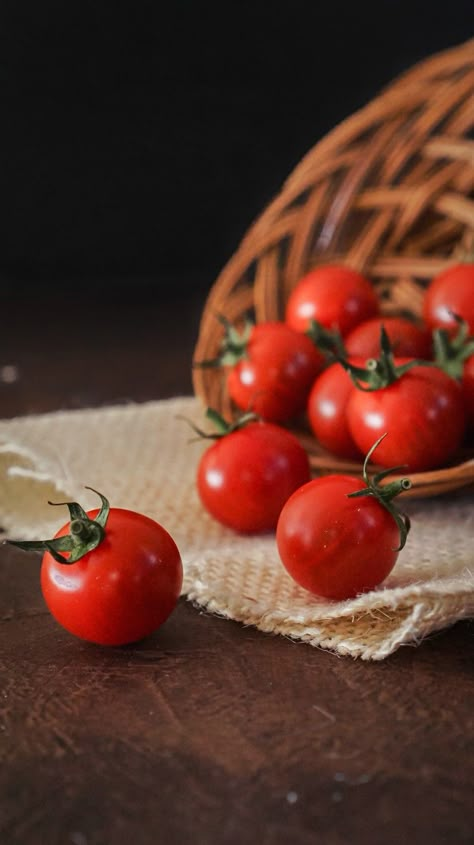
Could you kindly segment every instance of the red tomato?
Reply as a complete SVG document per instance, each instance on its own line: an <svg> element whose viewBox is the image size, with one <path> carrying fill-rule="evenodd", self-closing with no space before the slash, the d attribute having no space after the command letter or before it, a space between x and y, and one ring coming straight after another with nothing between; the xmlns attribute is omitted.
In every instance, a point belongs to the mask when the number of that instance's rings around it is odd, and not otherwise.
<svg viewBox="0 0 474 845"><path fill-rule="evenodd" d="M227 378L228 393L238 408L246 411L250 409L264 419L274 422L283 422L291 419L304 411L309 391L316 376L323 368L325 359L308 337L293 330L282 322L259 323L252 328L244 357L230 369Z"/></svg>
<svg viewBox="0 0 474 845"><path fill-rule="evenodd" d="M445 465L461 444L466 424L464 403L460 384L436 367L419 366L410 370L388 386L368 393L354 388L347 405L347 417L349 429L356 444L362 452L366 453L375 439L385 432L390 433L377 448L377 462L382 466L403 465L412 471L424 471ZM404 363L396 360L396 364Z"/></svg>
<svg viewBox="0 0 474 845"><path fill-rule="evenodd" d="M474 353L465 361L462 379L462 386L465 403L467 417L470 436L474 435Z"/></svg>
<svg viewBox="0 0 474 845"><path fill-rule="evenodd" d="M41 587L46 604L54 617L66 630L80 638L99 644L116 646L135 642L151 634L167 619L177 603L182 585L182 564L178 548L170 535L160 524L145 516L130 510L111 508L107 520L104 538L97 547L73 564L58 563L49 552L44 553L41 570ZM57 532L56 537L66 536L71 526L69 522ZM87 513L91 520L98 516L96 510Z"/></svg>
<svg viewBox="0 0 474 845"><path fill-rule="evenodd" d="M286 309L286 322L292 328L301 332L306 331L312 319L329 329L336 329L344 336L360 323L379 313L379 302L372 286L368 280L355 271L345 266L329 265L322 265L313 269L299 281L289 296Z"/></svg>
<svg viewBox="0 0 474 845"><path fill-rule="evenodd" d="M197 487L203 505L216 520L238 532L249 533L269 531L275 528L281 509L288 498L297 488L309 480L310 472L308 456L296 437L286 430L271 423L252 422L219 438L203 455L198 466Z"/></svg>
<svg viewBox="0 0 474 845"><path fill-rule="evenodd" d="M400 357L428 359L432 358L432 344L431 333L426 329L403 317L391 316L373 318L358 325L345 339L344 343L347 355L359 357L365 359L376 357L380 354L380 338L381 326L384 326L394 354Z"/></svg>
<svg viewBox="0 0 474 845"><path fill-rule="evenodd" d="M456 330L458 326L452 314L454 314L466 321L469 327L469 333L474 336L474 263L460 263L449 268L433 279L427 288L424 299L423 313L426 324L432 328L441 327Z"/></svg>
<svg viewBox="0 0 474 845"><path fill-rule="evenodd" d="M361 479L343 475L330 475L309 482L294 493L283 508L278 523L276 535L278 550L283 564L290 575L300 586L321 597L342 600L373 589L387 577L397 560L401 536L396 521L386 508L374 497L348 498L349 494L362 490L366 485Z"/></svg>
<svg viewBox="0 0 474 845"><path fill-rule="evenodd" d="M361 453L354 441L349 429L346 417L347 403L354 389L354 385L349 375L339 362L332 364L316 378L309 396L307 410L309 424L316 438L322 446L337 456L352 459L357 459L361 457ZM350 363L356 366L363 366L364 361L359 359L351 358Z"/></svg>
<svg viewBox="0 0 474 845"><path fill-rule="evenodd" d="M460 382L464 397L469 437L474 433L474 337L469 337L469 328L467 323L459 318L455 321L457 328L455 332L448 329L438 328L433 331L433 337L434 359L437 366L447 374Z"/></svg>

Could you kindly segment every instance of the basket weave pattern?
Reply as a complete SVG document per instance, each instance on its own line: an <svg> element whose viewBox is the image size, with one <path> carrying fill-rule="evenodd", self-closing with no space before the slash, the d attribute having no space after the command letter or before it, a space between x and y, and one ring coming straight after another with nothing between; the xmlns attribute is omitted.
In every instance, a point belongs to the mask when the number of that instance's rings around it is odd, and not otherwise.
<svg viewBox="0 0 474 845"><path fill-rule="evenodd" d="M434 56L407 72L367 106L346 120L310 150L287 179L281 190L250 229L213 286L204 309L194 360L211 359L217 354L223 331L215 316L219 312L236 324L250 314L258 321L282 319L289 294L299 279L311 268L322 263L343 263L361 272L372 281L380 298L382 312L420 314L424 288L432 277L474 248L474 40ZM418 475L412 492L416 495L431 495L474 481L474 463L464 454L453 468ZM228 414L230 407L222 371L194 369L194 391L206 403ZM358 466L326 454L311 436L301 433L314 467L321 471L339 471Z"/></svg>

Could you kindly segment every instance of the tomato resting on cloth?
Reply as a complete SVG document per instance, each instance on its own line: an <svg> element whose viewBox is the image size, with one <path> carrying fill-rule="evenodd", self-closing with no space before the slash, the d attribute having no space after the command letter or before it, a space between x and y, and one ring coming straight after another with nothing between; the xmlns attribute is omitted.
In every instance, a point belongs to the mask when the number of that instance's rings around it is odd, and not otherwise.
<svg viewBox="0 0 474 845"><path fill-rule="evenodd" d="M51 541L9 541L25 550L44 551L41 568L41 587L45 602L54 618L68 631L78 637L102 645L118 646L135 642L149 635L163 624L175 607L181 591L183 573L180 553L170 534L159 524L145 515L129 510L109 507L108 500L100 494L103 508L86 512L76 503L67 503L72 519L60 529Z"/></svg>
<svg viewBox="0 0 474 845"><path fill-rule="evenodd" d="M384 485L380 484L391 470L382 471L369 480L367 473L367 463L375 448L384 440L382 436L369 451L364 462L363 479L346 475L330 475L310 481L293 494L283 508L278 522L276 536L279 555L285 568L294 581L314 595L335 600L344 600L373 589L383 581L392 570L405 543L410 526L408 518L397 510L391 502L394 497L411 486L409 479L395 480Z"/></svg>

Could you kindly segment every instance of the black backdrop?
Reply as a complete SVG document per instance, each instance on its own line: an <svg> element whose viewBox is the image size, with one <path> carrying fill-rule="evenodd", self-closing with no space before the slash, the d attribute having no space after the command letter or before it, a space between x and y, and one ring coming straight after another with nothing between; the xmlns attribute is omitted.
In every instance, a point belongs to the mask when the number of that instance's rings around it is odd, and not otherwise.
<svg viewBox="0 0 474 845"><path fill-rule="evenodd" d="M474 34L473 0L375 0L319 2L168 2L135 2L2 0L0 7L0 54L3 125L0 135L1 200L4 210L1 237L0 278L4 292L32 285L51 288L79 283L94 290L142 283L167 295L208 288L248 227L302 155L329 129L372 97L397 74L428 54L463 41Z"/></svg>

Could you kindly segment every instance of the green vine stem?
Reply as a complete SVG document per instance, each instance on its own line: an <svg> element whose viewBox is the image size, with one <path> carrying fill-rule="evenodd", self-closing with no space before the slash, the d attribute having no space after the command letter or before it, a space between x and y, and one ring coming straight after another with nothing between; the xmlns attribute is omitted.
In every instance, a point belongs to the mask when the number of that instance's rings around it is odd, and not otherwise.
<svg viewBox="0 0 474 845"><path fill-rule="evenodd" d="M355 386L360 390L370 392L385 388L399 379L410 370L417 366L436 366L435 362L418 359L413 359L403 364L396 364L389 338L383 325L382 327L380 341L380 357L367 360L365 367L361 367L351 364L345 357L338 355L337 359L347 372Z"/></svg>
<svg viewBox="0 0 474 845"><path fill-rule="evenodd" d="M440 328L434 330L433 335L434 360L437 366L453 378L457 379L461 379L463 374L464 365L467 359L474 354L474 337L469 336L469 326L462 318L453 313L453 317L458 325L458 330L455 336L451 337L447 329Z"/></svg>
<svg viewBox="0 0 474 845"><path fill-rule="evenodd" d="M337 329L332 330L325 328L322 324L311 318L307 331L305 333L321 353L328 357L346 356L346 352L341 334Z"/></svg>
<svg viewBox="0 0 474 845"><path fill-rule="evenodd" d="M205 413L205 417L213 424L215 431L207 432L198 427L194 422L185 417L179 415L177 418L183 420L190 426L200 439L205 439L218 440L244 427L252 422L261 422L262 420L260 416L252 412L245 413L229 423L225 419L218 411L208 406Z"/></svg>
<svg viewBox="0 0 474 845"><path fill-rule="evenodd" d="M402 466L396 466L382 471L376 474L371 479L368 475L368 464L373 453L381 442L388 434L384 433L373 445L365 457L363 468L363 478L367 488L348 494L348 498L356 498L372 496L388 511L395 521L399 530L400 540L399 546L395 551L401 551L405 545L411 525L407 515L397 509L393 503L395 497L411 488L412 482L407 478L396 480L384 485L380 484L390 473L402 469Z"/></svg>
<svg viewBox="0 0 474 845"><path fill-rule="evenodd" d="M224 334L220 343L219 351L216 357L192 363L194 368L213 368L233 366L247 357L248 343L255 323L247 318L240 332L224 315L217 313L216 317L224 329ZM344 357L346 353L340 333L336 330L327 329L315 320L311 320L305 333L315 346L324 356L331 357L339 356Z"/></svg>
<svg viewBox="0 0 474 845"><path fill-rule="evenodd" d="M220 344L220 349L218 355L214 358L192 363L194 368L213 368L229 366L233 366L243 359L247 357L247 347L254 324L251 320L247 319L244 324L243 328L240 332L233 325L223 314L216 314L216 318L224 328L224 334Z"/></svg>
<svg viewBox="0 0 474 845"><path fill-rule="evenodd" d="M108 500L102 494L90 487L85 488L97 494L101 500L101 508L95 519L91 519L80 505L75 502L47 502L53 506L67 506L70 516L69 533L63 536L47 540L28 541L6 540L7 543L26 551L49 552L56 561L62 564L69 565L75 563L99 545L104 539L107 520L109 515L110 507ZM69 552L68 558L64 556L61 552Z"/></svg>

